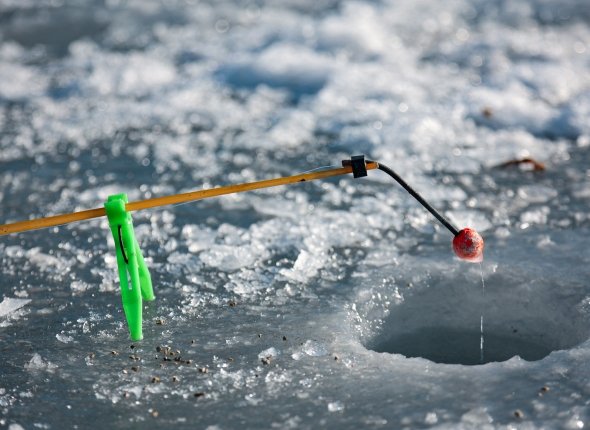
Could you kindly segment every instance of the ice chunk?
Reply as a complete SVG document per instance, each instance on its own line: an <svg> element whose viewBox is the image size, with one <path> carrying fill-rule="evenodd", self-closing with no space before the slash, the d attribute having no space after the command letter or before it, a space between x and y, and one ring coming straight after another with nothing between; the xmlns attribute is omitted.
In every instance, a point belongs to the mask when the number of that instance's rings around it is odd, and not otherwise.
<svg viewBox="0 0 590 430"><path fill-rule="evenodd" d="M24 365L25 369L32 371L45 371L53 373L58 366L48 361L43 359L38 353L35 353L29 362Z"/></svg>
<svg viewBox="0 0 590 430"><path fill-rule="evenodd" d="M183 225L182 232L182 236L186 239L188 244L188 248L191 253L197 253L201 251L206 250L214 244L216 234L212 229L208 228L203 228L199 226L191 224Z"/></svg>
<svg viewBox="0 0 590 430"><path fill-rule="evenodd" d="M258 355L259 360L266 359L269 357L276 357L280 355L280 351L273 347L261 351Z"/></svg>
<svg viewBox="0 0 590 430"><path fill-rule="evenodd" d="M436 413L434 412L428 412L425 417L424 422L429 425L433 425L437 423L438 422L438 418Z"/></svg>
<svg viewBox="0 0 590 430"><path fill-rule="evenodd" d="M71 336L66 335L62 333L57 333L56 336L57 340L63 343L70 343L72 340L73 342L73 337Z"/></svg>
<svg viewBox="0 0 590 430"><path fill-rule="evenodd" d="M326 347L322 343L312 340L307 340L303 345L302 349L305 354L316 357L319 356L323 356L328 354Z"/></svg>
<svg viewBox="0 0 590 430"><path fill-rule="evenodd" d="M294 360L299 360L305 357L305 355L315 357L324 356L328 354L328 350L326 349L325 345L321 343L314 340L308 340L302 344L301 348L294 352L291 356Z"/></svg>
<svg viewBox="0 0 590 430"><path fill-rule="evenodd" d="M279 272L288 278L302 283L317 275L318 271L324 266L328 256L324 253L320 254L312 254L306 250L302 250L299 255L292 268L290 269L283 269Z"/></svg>
<svg viewBox="0 0 590 430"><path fill-rule="evenodd" d="M76 280L77 281L73 281L70 285L71 290L75 293L82 293L89 289L91 286L90 284L82 281Z"/></svg>
<svg viewBox="0 0 590 430"><path fill-rule="evenodd" d="M491 424L493 421L492 417L488 414L486 408L480 407L469 410L461 418L461 420L465 425L472 426L475 428L486 429L492 429L493 427Z"/></svg>
<svg viewBox="0 0 590 430"><path fill-rule="evenodd" d="M537 224L546 224L550 210L548 206L543 206L538 208L523 212L520 217L520 220L523 226L525 223L526 225Z"/></svg>
<svg viewBox="0 0 590 430"><path fill-rule="evenodd" d="M22 299L10 298L6 297L0 304L0 317L5 317L7 316L31 302L31 299Z"/></svg>
<svg viewBox="0 0 590 430"><path fill-rule="evenodd" d="M214 245L209 249L201 253L200 256L201 261L210 266L218 268L219 270L231 272L251 265L259 258L260 251L265 252L261 249L255 249L249 246Z"/></svg>
<svg viewBox="0 0 590 430"><path fill-rule="evenodd" d="M37 266L40 270L52 273L63 273L68 271L72 265L71 261L62 257L59 258L55 256L42 252L40 247L35 247L25 252L26 258Z"/></svg>
<svg viewBox="0 0 590 430"><path fill-rule="evenodd" d="M340 412L344 410L345 408L344 403L343 403L340 401L334 401L336 402L332 402L328 403L328 410L331 412Z"/></svg>
<svg viewBox="0 0 590 430"><path fill-rule="evenodd" d="M129 386L125 387L125 391L133 394L136 398L136 399L140 399L142 395L143 391L143 387L138 385L139 386Z"/></svg>
<svg viewBox="0 0 590 430"><path fill-rule="evenodd" d="M585 423L580 416L581 415L575 414L565 423L565 428L575 430L582 429L585 427Z"/></svg>

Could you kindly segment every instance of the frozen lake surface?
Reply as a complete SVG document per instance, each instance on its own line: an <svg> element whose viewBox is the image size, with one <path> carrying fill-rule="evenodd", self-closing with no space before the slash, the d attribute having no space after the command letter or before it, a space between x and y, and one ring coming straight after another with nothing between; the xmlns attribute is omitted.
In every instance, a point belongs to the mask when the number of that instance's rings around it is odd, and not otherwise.
<svg viewBox="0 0 590 430"><path fill-rule="evenodd" d="M486 239L486 256L482 268L486 286L483 296L479 265L462 263L452 256L450 234L384 174L372 170L367 178L343 177L134 213L137 236L152 273L157 300L144 306L144 341L130 343L121 306L113 242L105 219L0 238L0 427L10 429L117 428L449 428L583 428L590 425L590 49L590 10L587 1L315 1L181 1L105 0L96 2L5 0L0 3L0 223L97 207L112 193L127 192L131 200L302 172L362 153L393 168L458 225L476 227ZM484 315L484 364L480 363L480 319ZM529 157L545 166L534 171L532 163L500 165Z"/></svg>

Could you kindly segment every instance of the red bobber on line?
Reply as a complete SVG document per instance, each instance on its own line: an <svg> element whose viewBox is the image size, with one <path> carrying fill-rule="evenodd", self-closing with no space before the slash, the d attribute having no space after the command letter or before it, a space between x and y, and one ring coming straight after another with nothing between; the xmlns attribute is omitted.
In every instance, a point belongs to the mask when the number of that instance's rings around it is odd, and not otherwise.
<svg viewBox="0 0 590 430"><path fill-rule="evenodd" d="M455 235L452 242L454 252L462 260L470 262L479 262L483 261L484 241L481 235L473 229L469 228L464 228Z"/></svg>

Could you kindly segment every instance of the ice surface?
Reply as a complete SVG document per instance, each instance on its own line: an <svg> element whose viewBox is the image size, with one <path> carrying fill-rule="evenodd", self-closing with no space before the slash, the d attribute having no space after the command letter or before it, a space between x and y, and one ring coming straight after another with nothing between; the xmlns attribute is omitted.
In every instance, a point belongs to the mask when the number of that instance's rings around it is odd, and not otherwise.
<svg viewBox="0 0 590 430"><path fill-rule="evenodd" d="M585 0L388 1L306 0L239 2L234 0L0 2L0 223L101 206L108 194L126 192L132 200L304 172L361 152L393 168L461 228L470 225L486 239L485 298L481 293L480 269L453 260L450 234L388 177L374 170L364 179L341 177L133 213L137 236L152 275L157 301L144 304L144 341L130 343L121 306L113 242L104 219L0 238L0 345L0 427L61 428L65 424L82 428L371 428L577 428L589 426L590 298L589 214L590 178L590 8ZM484 311L488 364L479 365L479 321ZM525 158L544 163L545 171L533 171L530 164L499 166Z"/></svg>

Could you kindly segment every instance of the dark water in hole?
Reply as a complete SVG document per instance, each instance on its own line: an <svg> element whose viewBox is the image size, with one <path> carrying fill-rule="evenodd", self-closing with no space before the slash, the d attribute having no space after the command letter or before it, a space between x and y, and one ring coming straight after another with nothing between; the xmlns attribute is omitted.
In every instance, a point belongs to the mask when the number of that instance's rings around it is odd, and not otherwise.
<svg viewBox="0 0 590 430"><path fill-rule="evenodd" d="M469 331L440 327L435 328L423 328L411 333L403 333L394 336L385 341L377 342L372 349L378 352L383 352L401 354L407 357L422 357L437 363L452 364L475 365L505 361L515 356L519 356L528 361L535 361L544 358L553 351L550 347L515 336L498 335L493 333L485 333L484 354L484 362L480 362L480 331Z"/></svg>

